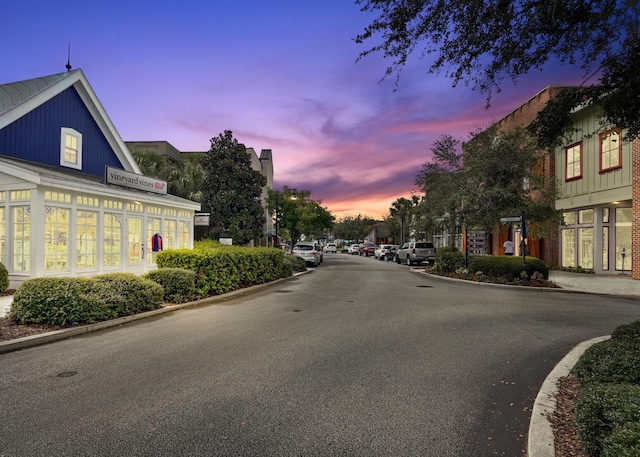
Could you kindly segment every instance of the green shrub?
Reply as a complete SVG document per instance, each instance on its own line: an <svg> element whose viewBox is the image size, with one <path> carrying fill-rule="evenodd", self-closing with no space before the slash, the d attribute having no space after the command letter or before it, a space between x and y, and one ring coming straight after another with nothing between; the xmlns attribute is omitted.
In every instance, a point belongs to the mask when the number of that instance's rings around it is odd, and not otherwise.
<svg viewBox="0 0 640 457"><path fill-rule="evenodd" d="M67 326L92 323L115 317L114 311L105 307L103 302L91 291L94 282L90 279L82 278L34 278L26 281L16 290L8 317L13 321L20 324L45 324L57 326Z"/></svg>
<svg viewBox="0 0 640 457"><path fill-rule="evenodd" d="M0 263L0 292L3 292L8 289L9 286L8 271L4 264Z"/></svg>
<svg viewBox="0 0 640 457"><path fill-rule="evenodd" d="M582 390L575 406L576 416L576 426L584 450L595 455L622 456L626 455L635 456L640 455L629 448L627 443L633 443L637 452L640 441L640 428L638 424L640 420L640 386L625 384L596 384L588 386ZM621 453L621 449L625 449L625 453Z"/></svg>
<svg viewBox="0 0 640 457"><path fill-rule="evenodd" d="M576 364L573 371L581 385L585 386L596 383L625 383L640 384L640 344L623 340L616 340L612 339L589 347Z"/></svg>
<svg viewBox="0 0 640 457"><path fill-rule="evenodd" d="M163 302L164 291L160 285L148 279L143 278L130 273L112 273L99 276L93 279L94 285L92 292L104 303L106 307L114 312L117 317L130 315L159 308Z"/></svg>
<svg viewBox="0 0 640 457"><path fill-rule="evenodd" d="M164 301L178 304L192 301L199 298L197 292L195 285L196 276L195 271L178 268L162 268L146 273L143 277L151 280L162 286L164 291Z"/></svg>
<svg viewBox="0 0 640 457"><path fill-rule="evenodd" d="M636 457L640 456L640 423L634 422L627 423L623 426L614 427L610 436L603 438L602 447L600 457Z"/></svg>
<svg viewBox="0 0 640 457"><path fill-rule="evenodd" d="M292 265L292 271L298 272L302 272L307 270L306 263L306 261L302 258L296 255L290 255L286 256L287 261Z"/></svg>
<svg viewBox="0 0 640 457"><path fill-rule="evenodd" d="M443 274L448 274L465 267L466 263L466 254L463 252L453 250L447 247L442 247L436 249L436 260L434 264L437 271Z"/></svg>
<svg viewBox="0 0 640 457"><path fill-rule="evenodd" d="M196 288L199 295L204 296L220 294L244 287L268 282L291 275L292 269L286 260L284 251L276 248L255 248L232 246L226 246L209 241L195 243L194 249L167 250L159 253L155 261L159 268L179 268L188 269L196 272Z"/></svg>
<svg viewBox="0 0 640 457"><path fill-rule="evenodd" d="M548 279L549 270L545 263L541 260L533 257L526 257L524 264L522 257L508 256L483 256L479 257L474 257L470 262L468 270L474 272L481 271L484 275L494 277L505 277L509 280L516 278L523 278L523 272L529 279L536 272L540 273L545 281Z"/></svg>
<svg viewBox="0 0 640 457"><path fill-rule="evenodd" d="M630 324L622 325L615 329L612 335L612 339L621 341L636 342L640 343L640 321L637 321Z"/></svg>

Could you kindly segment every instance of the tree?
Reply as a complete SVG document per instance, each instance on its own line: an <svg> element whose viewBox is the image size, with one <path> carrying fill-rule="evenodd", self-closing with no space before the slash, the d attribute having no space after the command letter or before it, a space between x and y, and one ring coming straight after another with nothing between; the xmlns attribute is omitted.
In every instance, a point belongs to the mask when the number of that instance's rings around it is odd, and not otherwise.
<svg viewBox="0 0 640 457"><path fill-rule="evenodd" d="M415 184L419 186L424 195L423 199L419 206L418 211L423 219L437 232L446 232L452 235L458 234L459 226L465 223L461 219L464 198L468 193L468 186L467 177L464 172L464 166L462 146L462 141L449 135L444 135L433 143L431 149L432 159L423 165L422 169L416 177ZM450 248L455 248L455 236L449 236Z"/></svg>
<svg viewBox="0 0 640 457"><path fill-rule="evenodd" d="M470 225L489 230L497 229L501 217L516 216L524 212L528 221L535 222L539 231L538 236L545 235L544 231L545 227L552 227L559 222L559 213L555 208L555 188L541 170L545 153L541 151L535 139L523 129L519 128L507 131L500 130L495 125L475 135L464 145L464 173L466 180L466 190L463 195L463 209L464 217Z"/></svg>
<svg viewBox="0 0 640 457"><path fill-rule="evenodd" d="M298 190L284 186L282 191L269 191L268 204L270 212L277 220L279 230L286 232L289 236L292 246L301 239L303 235L313 238L319 238L323 236L324 231L332 229L334 218L328 210L321 206L321 201L315 201L310 199L311 192L307 190Z"/></svg>
<svg viewBox="0 0 640 457"><path fill-rule="evenodd" d="M637 0L622 1L618 0L587 1L583 0L461 0L457 2L445 2L441 0L356 0L363 12L379 12L379 16L354 39L358 43L370 42L379 34L383 41L360 53L359 60L372 53L381 53L392 62L386 69L386 75L396 73L398 79L411 54L434 57L428 66L431 73L444 69L455 87L461 81L487 94L489 103L493 91L499 91L503 79L514 81L532 70L541 70L551 59L570 64L580 63L585 76L581 89L573 93L573 106L567 110L567 103L551 104L554 114L546 117L544 112L539 117L539 123L550 125L560 116L567 117L578 102L601 104L607 122L629 130L628 138L636 138L640 133L640 52L640 37L638 30L640 7ZM600 78L599 84L591 79L594 75Z"/></svg>
<svg viewBox="0 0 640 457"><path fill-rule="evenodd" d="M362 241L376 221L366 216L359 214L356 216L344 216L339 222L334 225L334 236L339 239L346 240L355 240Z"/></svg>
<svg viewBox="0 0 640 457"><path fill-rule="evenodd" d="M394 201L389 209L391 217L396 218L400 225L400 244L402 245L408 239L407 233L410 232L410 224L412 219L414 207L420 202L417 196L413 196L409 199L402 197Z"/></svg>
<svg viewBox="0 0 640 457"><path fill-rule="evenodd" d="M201 189L204 178L204 174L200 162L201 158L201 154L183 154L178 161L175 162L168 158L152 150L133 151L133 156L141 171L144 175L167 181L168 185L168 193L187 199L199 202L203 199Z"/></svg>
<svg viewBox="0 0 640 457"><path fill-rule="evenodd" d="M202 191L203 195L203 209L210 213L210 224L208 236L216 239L222 236L230 236L236 244L243 245L262 235L265 221L264 211L260 201L262 189L266 184L266 178L259 172L252 169L249 155L246 151L246 147L235 139L231 131L227 130L223 134L211 139L211 148L202 158L201 163L205 173Z"/></svg>

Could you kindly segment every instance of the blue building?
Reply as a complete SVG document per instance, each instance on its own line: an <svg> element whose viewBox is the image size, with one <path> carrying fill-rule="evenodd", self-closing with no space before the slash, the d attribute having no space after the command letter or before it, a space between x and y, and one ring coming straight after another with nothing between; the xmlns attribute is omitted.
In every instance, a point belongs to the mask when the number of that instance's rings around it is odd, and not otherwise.
<svg viewBox="0 0 640 457"><path fill-rule="evenodd" d="M155 253L152 248L152 239L156 234L162 237L164 249L193 247L193 214L200 209L200 204L167 194L167 183L142 175L130 152L118 133L81 69L71 71L33 79L0 85L0 260L8 269L12 288L29 278L47 276L90 276L110 272L129 272L140 274L155 267Z"/></svg>

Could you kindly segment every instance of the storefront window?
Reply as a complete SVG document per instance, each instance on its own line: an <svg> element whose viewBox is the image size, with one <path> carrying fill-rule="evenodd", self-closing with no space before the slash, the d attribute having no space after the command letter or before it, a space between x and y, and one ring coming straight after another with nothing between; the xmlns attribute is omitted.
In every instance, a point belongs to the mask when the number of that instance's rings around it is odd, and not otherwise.
<svg viewBox="0 0 640 457"><path fill-rule="evenodd" d="M189 242L190 238L189 225L186 221L179 221L179 248L189 248Z"/></svg>
<svg viewBox="0 0 640 457"><path fill-rule="evenodd" d="M160 230L161 220L153 218L153 219L149 218L147 221L147 238L146 242L147 246L147 251L150 255L147 255L148 263L151 264L155 263L155 259L157 255L157 252L153 252L152 247L152 237L156 234L160 234Z"/></svg>
<svg viewBox="0 0 640 457"><path fill-rule="evenodd" d="M570 211L572 212L564 212L563 215L563 220L565 225L574 225L576 222L576 215L574 211Z"/></svg>
<svg viewBox="0 0 640 457"><path fill-rule="evenodd" d="M103 264L106 267L120 266L121 262L121 251L122 229L121 216L119 215L108 213L104 213L104 234L103 247L104 251Z"/></svg>
<svg viewBox="0 0 640 457"><path fill-rule="evenodd" d="M593 251L593 242L594 228L579 228L578 231L579 246L578 253L578 265L583 268L588 269L593 269L594 252Z"/></svg>
<svg viewBox="0 0 640 457"><path fill-rule="evenodd" d="M575 234L576 232L574 228L566 228L561 231L562 238L562 242L561 263L562 267L575 267Z"/></svg>
<svg viewBox="0 0 640 457"><path fill-rule="evenodd" d="M586 210L580 210L578 213L579 224L592 224L594 220L594 211L593 209L590 209Z"/></svg>
<svg viewBox="0 0 640 457"><path fill-rule="evenodd" d="M176 222L178 221L172 220L164 220L164 234L163 243L165 249L172 249L176 248Z"/></svg>
<svg viewBox="0 0 640 457"><path fill-rule="evenodd" d="M602 260L603 266L603 270L609 270L609 227L604 226L603 229L603 240L602 238L603 245Z"/></svg>
<svg viewBox="0 0 640 457"><path fill-rule="evenodd" d="M30 269L30 218L29 207L12 207L13 217L13 271L20 272L28 272Z"/></svg>
<svg viewBox="0 0 640 457"><path fill-rule="evenodd" d="M616 245L615 249L616 261L616 270L631 270L632 260L631 240L632 240L631 232L632 222L632 208L616 208L615 212L616 216L615 227L615 231ZM625 251L624 264L624 269L623 266L623 256L622 258L623 247Z"/></svg>
<svg viewBox="0 0 640 457"><path fill-rule="evenodd" d="M602 222L605 223L609 223L609 218L610 213L609 208L603 208L602 217Z"/></svg>
<svg viewBox="0 0 640 457"><path fill-rule="evenodd" d="M0 262L6 265L8 264L5 257L6 249L6 228L5 211L5 207L0 207Z"/></svg>
<svg viewBox="0 0 640 457"><path fill-rule="evenodd" d="M98 213L90 211L78 211L76 221L77 230L76 237L76 250L77 254L76 261L76 268L83 269L96 268L97 264L97 250L98 246L97 233L97 223Z"/></svg>
<svg viewBox="0 0 640 457"><path fill-rule="evenodd" d="M44 258L46 271L63 271L68 270L69 246L68 240L69 232L69 214L70 210L65 208L46 207L46 214L44 224L44 232L45 254Z"/></svg>

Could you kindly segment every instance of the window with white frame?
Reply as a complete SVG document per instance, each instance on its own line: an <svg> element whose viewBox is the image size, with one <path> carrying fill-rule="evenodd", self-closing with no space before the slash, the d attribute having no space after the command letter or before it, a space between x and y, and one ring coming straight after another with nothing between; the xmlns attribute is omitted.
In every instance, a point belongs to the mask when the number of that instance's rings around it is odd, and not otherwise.
<svg viewBox="0 0 640 457"><path fill-rule="evenodd" d="M122 219L122 216L117 214L105 213L104 215L103 230L103 248L104 252L103 265L106 267L120 266L121 262Z"/></svg>
<svg viewBox="0 0 640 457"><path fill-rule="evenodd" d="M604 133L600 134L600 172L605 172L620 168L621 164L622 147L620 139L620 132L617 130L611 130Z"/></svg>
<svg viewBox="0 0 640 457"><path fill-rule="evenodd" d="M578 179L582 177L582 143L580 142L566 148L565 153L565 162L566 166L565 175L565 180L570 181L568 180Z"/></svg>
<svg viewBox="0 0 640 457"><path fill-rule="evenodd" d="M97 267L97 254L98 248L97 229L98 213L94 211L78 210L76 216L76 269L91 269Z"/></svg>
<svg viewBox="0 0 640 457"><path fill-rule="evenodd" d="M45 270L50 271L68 271L69 250L70 210L66 208L54 207L47 206L45 209L44 232L45 254Z"/></svg>
<svg viewBox="0 0 640 457"><path fill-rule="evenodd" d="M12 248L12 257L13 255L12 270L15 272L28 272L30 268L30 207L12 207L12 229L13 233Z"/></svg>
<svg viewBox="0 0 640 457"><path fill-rule="evenodd" d="M60 163L61 166L82 170L82 134L71 128L62 127L61 130Z"/></svg>

